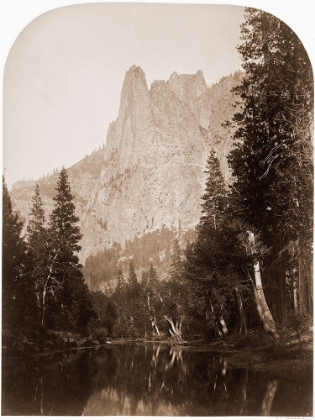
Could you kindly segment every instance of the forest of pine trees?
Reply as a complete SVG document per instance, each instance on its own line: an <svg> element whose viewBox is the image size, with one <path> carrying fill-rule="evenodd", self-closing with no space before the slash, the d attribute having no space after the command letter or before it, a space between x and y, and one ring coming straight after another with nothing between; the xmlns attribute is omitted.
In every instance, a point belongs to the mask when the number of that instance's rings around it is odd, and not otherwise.
<svg viewBox="0 0 315 420"><path fill-rule="evenodd" d="M21 238L22 224L13 212L11 200L4 179L3 183L3 292L3 331L15 334L23 332L27 333L37 328L76 332L86 334L91 320L98 317L92 306L92 297L85 283L77 254L80 249L79 243L81 236L70 187L66 170L62 168L56 188L56 194L54 198L55 206L48 220L46 221L39 189L37 184L33 195L29 222L27 226L25 238Z"/></svg>
<svg viewBox="0 0 315 420"><path fill-rule="evenodd" d="M244 77L235 90L239 97L239 110L227 124L234 127L235 144L228 158L234 182L228 187L225 183L216 152L211 150L207 163L205 192L202 198L202 213L194 239L186 246L171 234L168 239L173 242L167 269L163 268L163 280L156 265L159 248L152 248L152 255L138 255L135 245L128 244L132 255L119 268L116 263L119 246L105 253L88 258L85 270L94 291L88 291L77 254L81 237L66 169L61 170L56 188L53 211L46 221L39 189L35 189L26 236L21 238L22 223L14 213L8 190L3 181L3 329L13 333L38 327L60 331L72 331L99 337L168 338L180 341L197 337L221 339L231 333L247 334L250 329L261 328L277 341L280 330L298 322L301 328L311 323L313 303L312 270L313 206L313 158L312 141L313 119L313 75L311 65L301 42L290 28L271 14L247 7L242 28L242 41L238 49L243 63ZM108 295L96 290L102 279L115 278L115 291Z"/></svg>

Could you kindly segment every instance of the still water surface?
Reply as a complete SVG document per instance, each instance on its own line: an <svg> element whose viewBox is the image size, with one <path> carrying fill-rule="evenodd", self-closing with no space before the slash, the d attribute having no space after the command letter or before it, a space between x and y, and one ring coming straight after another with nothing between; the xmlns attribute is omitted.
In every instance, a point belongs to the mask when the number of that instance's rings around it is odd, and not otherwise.
<svg viewBox="0 0 315 420"><path fill-rule="evenodd" d="M2 415L82 415L89 416L98 415L217 416L252 416L260 415L283 416L302 416L311 415L312 391L312 384L308 382L299 382L293 379L289 380L275 378L246 369L231 369L224 354L218 354L187 348L181 349L164 344L121 344L106 348L72 351L37 357L4 359L2 369Z"/></svg>

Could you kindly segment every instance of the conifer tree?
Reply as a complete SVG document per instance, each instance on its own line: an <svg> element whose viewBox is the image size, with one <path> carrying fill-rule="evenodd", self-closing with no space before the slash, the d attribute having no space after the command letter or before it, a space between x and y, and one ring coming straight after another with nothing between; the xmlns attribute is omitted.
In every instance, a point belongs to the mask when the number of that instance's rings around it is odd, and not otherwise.
<svg viewBox="0 0 315 420"><path fill-rule="evenodd" d="M135 272L133 261L131 258L129 265L129 274L128 278L129 284L130 287L135 286L138 282L137 276Z"/></svg>
<svg viewBox="0 0 315 420"><path fill-rule="evenodd" d="M21 236L22 227L22 223L17 215L13 211L11 199L3 176L3 205L2 238L2 319L3 329L7 329L11 330L19 327L25 320L23 319L24 311L23 305L29 304L23 300L23 288L25 287L24 293L24 298L27 299L27 291L24 274L25 262L25 244Z"/></svg>
<svg viewBox="0 0 315 420"><path fill-rule="evenodd" d="M236 90L243 102L242 110L233 117L237 128L235 136L237 141L235 149L231 153L229 160L236 180L233 186L235 208L234 214L238 214L248 223L261 232L261 236L266 245L271 248L270 257L267 263L270 282L270 286L276 285L277 298L278 317L279 321L284 321L287 306L286 297L286 273L293 271L303 269L304 275L300 276L300 286L302 290L307 277L310 281L312 230L312 201L313 181L312 144L311 139L313 116L313 78L312 69L306 51L295 33L285 24L274 16L260 10L247 8L242 29L242 42L238 49L241 55L245 76ZM305 289L300 292L301 302L307 300Z"/></svg>
<svg viewBox="0 0 315 420"><path fill-rule="evenodd" d="M55 205L50 217L50 228L54 235L55 242L54 245L56 249L59 249L59 253L67 255L67 261L76 264L78 264L79 259L76 253L81 249L79 242L82 237L78 224L79 220L75 213L75 206L73 202L74 195L72 195L67 173L66 169L62 167L56 187L57 195L53 198Z"/></svg>
<svg viewBox="0 0 315 420"><path fill-rule="evenodd" d="M108 334L110 336L112 336L114 326L118 317L118 312L115 303L112 299L108 299L105 307L104 314L104 321L103 325L107 328Z"/></svg>
<svg viewBox="0 0 315 420"><path fill-rule="evenodd" d="M42 200L39 187L37 183L35 189L32 199L32 206L30 212L30 219L27 228L27 247L29 266L29 271L28 275L31 277L36 297L38 312L38 318L41 325L44 325L45 319L46 300L47 294L54 286L54 279L49 268L49 251L48 244L49 240Z"/></svg>
<svg viewBox="0 0 315 420"><path fill-rule="evenodd" d="M28 261L26 253L26 245L24 239L21 234L23 225L18 215L14 213L11 200L6 183L3 176L2 193L3 191L3 215L2 258L2 324L4 330L8 329L17 333L24 329L25 332L32 327L34 321L36 309L35 295L33 285L28 275Z"/></svg>
<svg viewBox="0 0 315 420"><path fill-rule="evenodd" d="M148 284L150 288L154 289L157 287L158 283L158 276L155 268L151 262L149 267L148 274Z"/></svg>
<svg viewBox="0 0 315 420"><path fill-rule="evenodd" d="M139 283L137 276L135 272L133 260L131 258L129 265L128 285L127 290L125 303L127 316L129 320L129 330L130 334L138 337L144 335L147 328L149 328L148 323L149 320L145 314L146 308L146 299L145 286Z"/></svg>
<svg viewBox="0 0 315 420"><path fill-rule="evenodd" d="M182 282L183 260L183 252L180 247L178 239L175 239L174 244L172 250L172 254L170 266L170 280L175 282L180 283Z"/></svg>
<svg viewBox="0 0 315 420"><path fill-rule="evenodd" d="M116 280L117 282L116 287L116 291L124 291L126 287L126 284L124 276L121 268L120 268L117 275Z"/></svg>
<svg viewBox="0 0 315 420"><path fill-rule="evenodd" d="M227 192L225 187L224 178L220 169L219 160L211 150L206 171L207 177L202 206L202 214L198 228L198 236L195 242L188 247L185 254L184 271L184 277L187 281L190 290L189 297L189 308L194 315L195 321L199 320L200 325L207 330L213 330L222 335L222 330L226 331L226 323L228 314L232 318L235 304L233 294L233 285L238 279L240 269L234 257L236 240L233 232L229 230L226 221L227 199Z"/></svg>
<svg viewBox="0 0 315 420"><path fill-rule="evenodd" d="M201 235L203 231L211 230L215 231L222 223L226 209L227 203L227 190L225 186L224 178L220 167L220 163L214 150L211 150L207 163L207 167L205 172L207 176L204 195L202 197L203 202L202 205L202 216L198 228Z"/></svg>
<svg viewBox="0 0 315 420"><path fill-rule="evenodd" d="M94 314L90 295L81 270L82 268L77 253L81 249L79 242L82 236L78 225L79 219L75 214L75 207L66 169L62 168L56 188L57 193L54 198L55 206L51 214L49 227L50 239L49 247L50 249L50 259L54 278L57 285L54 294L54 299L51 303L54 309L53 316L50 321L57 328L74 330L78 329L82 330L86 329L89 320Z"/></svg>

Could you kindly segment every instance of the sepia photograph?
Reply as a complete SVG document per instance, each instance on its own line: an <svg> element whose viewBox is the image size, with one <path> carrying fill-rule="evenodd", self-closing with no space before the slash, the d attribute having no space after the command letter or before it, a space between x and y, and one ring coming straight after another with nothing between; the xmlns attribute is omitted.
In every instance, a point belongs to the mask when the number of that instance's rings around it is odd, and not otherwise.
<svg viewBox="0 0 315 420"><path fill-rule="evenodd" d="M313 203L314 77L310 50L290 24L267 10L252 5L178 3L85 2L46 9L24 20L6 50L3 72L2 227L1 416L72 416L313 417Z"/></svg>

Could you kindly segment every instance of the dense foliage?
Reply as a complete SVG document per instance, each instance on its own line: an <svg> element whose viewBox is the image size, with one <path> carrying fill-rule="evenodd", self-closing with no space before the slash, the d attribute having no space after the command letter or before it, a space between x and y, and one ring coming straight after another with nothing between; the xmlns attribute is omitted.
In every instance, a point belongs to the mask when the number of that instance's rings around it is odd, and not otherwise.
<svg viewBox="0 0 315 420"><path fill-rule="evenodd" d="M285 24L270 14L254 9L246 8L245 21L242 27L242 42L238 49L242 59L245 72L242 81L234 90L239 96L239 110L227 125L234 126L236 142L229 158L233 179L229 194L224 194L224 185L218 162L212 152L208 161L208 177L198 238L186 251L185 278L192 287L192 309L203 319L204 329L210 328L220 334L226 329L235 328L238 314L241 329L256 322L258 313L265 330L277 338L275 321L281 325L292 320L292 314L304 317L312 311L312 245L313 173L312 150L313 106L313 73L307 54L296 34Z"/></svg>
<svg viewBox="0 0 315 420"><path fill-rule="evenodd" d="M123 273L128 274L130 259L132 259L135 271L141 276L141 269L147 269L151 264L162 272L165 272L171 261L172 249L173 244L178 234L177 230L171 230L164 226L160 229L153 232L146 233L140 238L136 237L132 240L126 240L124 246L114 243L109 247L90 255L85 262L83 270L83 274L90 289L94 291L101 289L105 292L111 293L115 290L116 284L115 280L120 269ZM192 230L181 234L181 241L184 245L193 240L196 233Z"/></svg>
<svg viewBox="0 0 315 420"><path fill-rule="evenodd" d="M27 267L26 246L25 242L21 236L22 224L17 215L13 213L12 205L9 193L3 177L3 201L2 257L2 305L3 309L2 318L2 325L4 330L10 330L15 331L26 326L32 316L32 308L35 298L32 294L32 286L26 273Z"/></svg>
<svg viewBox="0 0 315 420"><path fill-rule="evenodd" d="M4 182L3 197L4 205L3 222L4 226L3 249L3 324L4 330L14 332L24 328L26 332L38 327L62 331L87 332L90 321L97 316L92 307L92 300L88 289L84 281L77 253L80 249L79 242L81 238L69 183L66 170L62 169L59 175L59 179L56 188L55 205L47 225L39 189L37 185L33 197L26 237L21 239L22 224L17 215L13 213L11 200Z"/></svg>
<svg viewBox="0 0 315 420"><path fill-rule="evenodd" d="M313 90L313 75L311 65L305 49L296 35L286 24L270 14L254 9L248 8L245 14L245 21L242 27L242 44L238 47L243 63L245 74L242 82L235 90L244 102L241 111L235 115L234 120L237 130L235 136L237 143L229 158L235 179L232 190L234 202L233 214L241 217L260 231L263 241L271 250L265 261L265 278L270 289L269 298L279 322L285 322L287 311L294 308L310 313L312 306L311 266L312 256L313 166L312 158ZM299 301L294 301L294 294L299 295Z"/></svg>

